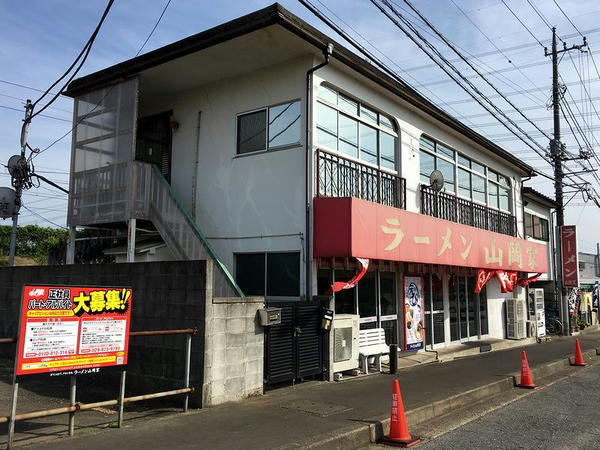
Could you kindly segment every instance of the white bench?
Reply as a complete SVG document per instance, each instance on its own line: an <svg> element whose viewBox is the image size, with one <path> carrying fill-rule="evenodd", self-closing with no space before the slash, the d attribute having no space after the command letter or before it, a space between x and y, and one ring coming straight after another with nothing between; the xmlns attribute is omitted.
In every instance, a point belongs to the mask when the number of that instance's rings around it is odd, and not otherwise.
<svg viewBox="0 0 600 450"><path fill-rule="evenodd" d="M368 374L368 357L375 356L377 368L381 373L381 355L389 355L389 347L386 343L385 338L385 332L383 328L375 328L373 329L364 329L359 331L359 357L362 371L366 374Z"/></svg>

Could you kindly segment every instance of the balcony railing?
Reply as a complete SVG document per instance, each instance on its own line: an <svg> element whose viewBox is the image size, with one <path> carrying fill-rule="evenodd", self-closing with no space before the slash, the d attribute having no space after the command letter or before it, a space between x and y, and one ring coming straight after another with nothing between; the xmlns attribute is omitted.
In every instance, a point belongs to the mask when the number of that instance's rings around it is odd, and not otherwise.
<svg viewBox="0 0 600 450"><path fill-rule="evenodd" d="M406 183L404 178L362 163L331 153L321 150L317 150L317 179L318 197L354 197L398 208L405 209L406 205Z"/></svg>
<svg viewBox="0 0 600 450"><path fill-rule="evenodd" d="M437 192L430 187L425 185L421 185L421 213L427 215L495 232L512 236L516 236L516 220L514 216L473 202L453 195L442 192Z"/></svg>

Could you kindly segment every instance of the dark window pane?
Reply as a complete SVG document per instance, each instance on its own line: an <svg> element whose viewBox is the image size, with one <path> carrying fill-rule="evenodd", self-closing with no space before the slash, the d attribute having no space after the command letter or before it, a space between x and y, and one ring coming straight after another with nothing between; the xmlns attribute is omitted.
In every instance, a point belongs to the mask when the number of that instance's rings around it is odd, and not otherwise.
<svg viewBox="0 0 600 450"><path fill-rule="evenodd" d="M279 105L269 108L269 148L273 147L297 144L300 142L301 130L301 114L300 101Z"/></svg>
<svg viewBox="0 0 600 450"><path fill-rule="evenodd" d="M345 111L354 115L358 115L358 103L355 101L341 94L339 94L338 100L338 104L340 108L344 111Z"/></svg>
<svg viewBox="0 0 600 450"><path fill-rule="evenodd" d="M392 136L382 132L380 132L380 166L384 168L392 170L396 170L395 155L395 138Z"/></svg>
<svg viewBox="0 0 600 450"><path fill-rule="evenodd" d="M450 158L450 159L454 159L454 150L451 149L443 145L438 143L436 146L437 150L437 152L446 156Z"/></svg>
<svg viewBox="0 0 600 450"><path fill-rule="evenodd" d="M472 199L485 204L486 200L485 185L485 179L478 175L472 174Z"/></svg>
<svg viewBox="0 0 600 450"><path fill-rule="evenodd" d="M321 85L318 90L318 97L327 101L334 104L337 104L337 93L333 90L325 86Z"/></svg>
<svg viewBox="0 0 600 450"><path fill-rule="evenodd" d="M347 155L358 158L358 122L341 114L339 116L339 150Z"/></svg>
<svg viewBox="0 0 600 450"><path fill-rule="evenodd" d="M541 232L542 232L541 239L547 241L549 240L549 221L545 219L540 218Z"/></svg>
<svg viewBox="0 0 600 450"><path fill-rule="evenodd" d="M361 104L360 107L360 117L366 120L369 120L377 124L377 118L378 114L375 111L368 108Z"/></svg>
<svg viewBox="0 0 600 450"><path fill-rule="evenodd" d="M432 307L434 311L443 311L444 308L443 303L443 285L441 275L436 274L432 274L431 278L432 298Z"/></svg>
<svg viewBox="0 0 600 450"><path fill-rule="evenodd" d="M267 254L267 296L289 296L296 297L300 295L300 256L298 252L290 252L288 253L271 253Z"/></svg>
<svg viewBox="0 0 600 450"><path fill-rule="evenodd" d="M541 226L540 219L537 215L532 217L533 229L533 237L537 239L541 239L541 234L542 234L541 230Z"/></svg>
<svg viewBox="0 0 600 450"><path fill-rule="evenodd" d="M472 169L477 172L481 174L485 174L484 170L484 166L474 161L472 161L471 164Z"/></svg>
<svg viewBox="0 0 600 450"><path fill-rule="evenodd" d="M436 151L435 150L435 146L433 141L425 137L421 137L420 142L420 148L428 150L432 152Z"/></svg>
<svg viewBox="0 0 600 450"><path fill-rule="evenodd" d="M467 158L461 155L458 155L458 163L463 166L470 168L471 166L471 161Z"/></svg>
<svg viewBox="0 0 600 450"><path fill-rule="evenodd" d="M335 293L335 314L356 314L356 309L354 295L356 287L355 288L342 290ZM348 281L353 277L355 273L351 271L337 270L335 272L335 281Z"/></svg>
<svg viewBox="0 0 600 450"><path fill-rule="evenodd" d="M394 320L384 321L381 324L381 328L383 328L385 332L386 344L390 345L393 344L397 344L397 331L398 319Z"/></svg>
<svg viewBox="0 0 600 450"><path fill-rule="evenodd" d="M454 164L445 160L440 159L442 158L437 158L437 169L441 171L444 177L444 188L451 193L455 193L454 170Z"/></svg>
<svg viewBox="0 0 600 450"><path fill-rule="evenodd" d="M481 290L480 297L480 320L481 334L483 335L488 334L488 316L487 299L487 295L486 286Z"/></svg>
<svg viewBox="0 0 600 450"><path fill-rule="evenodd" d="M488 205L497 208L498 206L498 185L491 182L488 182Z"/></svg>
<svg viewBox="0 0 600 450"><path fill-rule="evenodd" d="M388 118L382 115L380 115L380 125L394 132L396 131L392 121Z"/></svg>
<svg viewBox="0 0 600 450"><path fill-rule="evenodd" d="M511 189L500 186L499 189L499 208L508 211L511 209L510 206L510 190Z"/></svg>
<svg viewBox="0 0 600 450"><path fill-rule="evenodd" d="M527 213L525 213L524 221L525 227L525 237L533 237L533 218L531 214Z"/></svg>
<svg viewBox="0 0 600 450"><path fill-rule="evenodd" d="M458 194L463 197L470 199L471 197L471 173L461 168L458 168Z"/></svg>
<svg viewBox="0 0 600 450"><path fill-rule="evenodd" d="M264 253L255 253L251 254L240 254L236 255L236 262L235 267L236 277L236 281L242 291L246 295L251 295L264 296L265 292L265 270Z"/></svg>
<svg viewBox="0 0 600 450"><path fill-rule="evenodd" d="M319 269L317 275L317 289L318 295L324 295L328 290L331 286L331 269Z"/></svg>
<svg viewBox="0 0 600 450"><path fill-rule="evenodd" d="M421 151L420 154L420 167L421 183L429 185L429 178L431 173L435 168L435 157L427 152Z"/></svg>
<svg viewBox="0 0 600 450"><path fill-rule="evenodd" d="M359 306L359 311L360 317L372 317L376 316L376 272L368 272L360 281L358 284Z"/></svg>
<svg viewBox="0 0 600 450"><path fill-rule="evenodd" d="M377 130L361 123L359 126L360 130L360 159L366 162L377 165Z"/></svg>
<svg viewBox="0 0 600 450"><path fill-rule="evenodd" d="M263 110L238 116L238 138L237 153L240 154L257 151L266 150L266 110Z"/></svg>
<svg viewBox="0 0 600 450"><path fill-rule="evenodd" d="M380 284L381 306L381 315L383 316L397 314L396 301L396 292L395 273L391 272L380 272Z"/></svg>

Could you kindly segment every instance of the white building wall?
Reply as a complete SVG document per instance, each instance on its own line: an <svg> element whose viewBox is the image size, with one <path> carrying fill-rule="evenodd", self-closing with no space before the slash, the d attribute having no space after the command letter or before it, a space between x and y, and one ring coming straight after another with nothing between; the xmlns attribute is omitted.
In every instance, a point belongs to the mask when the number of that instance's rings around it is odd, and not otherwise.
<svg viewBox="0 0 600 450"><path fill-rule="evenodd" d="M543 244L547 246L547 256L548 272L541 275L539 279L543 281L554 280L553 266L554 250L554 226L551 211L548 207L540 204L529 198L526 198L527 204L524 208L525 212L548 220L550 239L548 242L528 237L527 240L534 242Z"/></svg>
<svg viewBox="0 0 600 450"><path fill-rule="evenodd" d="M503 159L466 138L450 128L432 119L392 94L363 77L350 73L348 69L340 67L333 63L317 71L313 79L313 88L317 90L320 83L327 82L340 91L349 95L376 109L394 117L400 129L401 138L400 159L400 175L406 179L407 187L407 211L420 212L419 186L420 182L420 174L419 141L423 133L453 148L468 157L497 171L510 178L513 186L513 213L517 219L519 236L523 237L522 217L521 178L517 170ZM316 94L313 99L313 108L316 100Z"/></svg>
<svg viewBox="0 0 600 450"><path fill-rule="evenodd" d="M237 77L198 87L168 98L143 99L140 117L171 109L180 127L173 132L172 183L173 189L194 217L223 262L233 272L233 254L238 252L299 250L303 259L304 249L305 211L305 164L304 131L301 144L290 148L253 154L236 155L236 127L238 114L271 105L297 99L301 100L302 122L300 129L305 130L305 74L312 58L306 57Z"/></svg>

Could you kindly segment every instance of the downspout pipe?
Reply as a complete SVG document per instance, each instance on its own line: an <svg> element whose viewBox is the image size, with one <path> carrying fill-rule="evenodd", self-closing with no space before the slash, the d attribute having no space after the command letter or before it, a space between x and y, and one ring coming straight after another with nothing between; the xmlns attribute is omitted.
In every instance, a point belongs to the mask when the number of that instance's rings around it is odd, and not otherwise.
<svg viewBox="0 0 600 450"><path fill-rule="evenodd" d="M305 273L306 288L305 290L306 300L310 300L312 296L312 252L310 214L312 200L310 195L311 179L311 165L313 149L313 142L311 132L313 122L311 113L313 100L312 93L312 74L328 64L333 53L333 44L329 42L323 51L324 61L318 65L313 67L307 71L306 78L305 139L306 152L305 171L305 191L306 227L305 254L306 262Z"/></svg>

